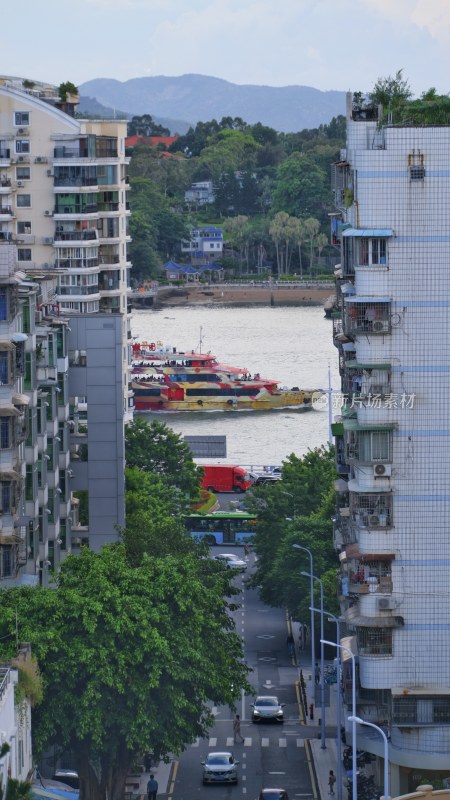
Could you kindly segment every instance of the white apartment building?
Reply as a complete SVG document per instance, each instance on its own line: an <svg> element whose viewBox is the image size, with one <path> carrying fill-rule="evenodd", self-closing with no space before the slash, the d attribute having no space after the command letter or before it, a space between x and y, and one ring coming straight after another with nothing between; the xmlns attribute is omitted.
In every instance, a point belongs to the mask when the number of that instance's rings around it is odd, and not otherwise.
<svg viewBox="0 0 450 800"><path fill-rule="evenodd" d="M384 728L389 735L389 754L392 797L414 789L419 785L450 776L450 594L447 582L450 562L450 431L448 406L450 382L450 230L450 126L378 123L378 109L353 107L350 94L347 103L347 145L334 169L334 189L337 211L332 224L341 241L342 260L335 273L343 315L334 321L334 339L339 351L342 391L347 399L334 425L337 454L337 510L334 536L341 563L340 601L347 628L344 644L355 654L357 669L357 715ZM358 726L358 747L376 754L381 769L384 744L380 735ZM344 686L346 708L351 714L351 669L347 658Z"/></svg>
<svg viewBox="0 0 450 800"><path fill-rule="evenodd" d="M74 549L85 543L94 549L117 538L117 525L124 524L124 422L132 416L132 396L128 383L129 316L127 312L128 272L128 220L125 142L126 122L77 120L71 114L76 96L61 103L53 87L27 83L26 89L20 79L4 78L0 85L0 586L24 582L48 584L51 571Z"/></svg>

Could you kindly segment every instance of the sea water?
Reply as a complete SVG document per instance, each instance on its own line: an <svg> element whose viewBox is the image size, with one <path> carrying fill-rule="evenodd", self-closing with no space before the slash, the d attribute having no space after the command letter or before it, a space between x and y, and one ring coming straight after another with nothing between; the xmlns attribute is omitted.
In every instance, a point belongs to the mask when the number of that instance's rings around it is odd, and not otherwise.
<svg viewBox="0 0 450 800"><path fill-rule="evenodd" d="M337 351L332 344L332 321L325 319L322 307L247 307L195 306L133 311L132 334L137 341L162 342L182 351L198 350L201 342L202 353L211 352L222 363L244 368L252 374L260 373L261 377L277 380L283 386L327 390L330 370L332 388L339 389L339 381ZM161 419L180 435L226 435L227 457L216 462L250 465L279 465L292 453L301 456L311 449L327 443L329 439L329 419L327 407L320 410L303 411L290 409L266 412L244 411L164 413L142 415L147 419Z"/></svg>

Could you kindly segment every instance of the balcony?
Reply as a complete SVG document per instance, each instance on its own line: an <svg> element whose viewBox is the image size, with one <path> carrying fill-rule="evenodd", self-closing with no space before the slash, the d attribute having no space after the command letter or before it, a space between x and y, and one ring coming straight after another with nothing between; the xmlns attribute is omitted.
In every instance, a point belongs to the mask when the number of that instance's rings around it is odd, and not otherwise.
<svg viewBox="0 0 450 800"><path fill-rule="evenodd" d="M392 527L393 521L393 497L391 491L387 491L383 493L371 493L351 492L350 497L350 517L356 526L371 529L384 529Z"/></svg>
<svg viewBox="0 0 450 800"><path fill-rule="evenodd" d="M352 296L354 297L346 297L344 303L344 310L343 331L348 336L353 336L358 334L375 335L391 334L391 298L360 297Z"/></svg>
<svg viewBox="0 0 450 800"><path fill-rule="evenodd" d="M64 230L57 226L55 233L54 241L56 245L59 242L85 242L89 243L94 241L98 241L98 235L96 230L84 230L80 231L76 230Z"/></svg>
<svg viewBox="0 0 450 800"><path fill-rule="evenodd" d="M14 212L11 206L6 205L4 206L0 206L0 220L12 219L14 216Z"/></svg>

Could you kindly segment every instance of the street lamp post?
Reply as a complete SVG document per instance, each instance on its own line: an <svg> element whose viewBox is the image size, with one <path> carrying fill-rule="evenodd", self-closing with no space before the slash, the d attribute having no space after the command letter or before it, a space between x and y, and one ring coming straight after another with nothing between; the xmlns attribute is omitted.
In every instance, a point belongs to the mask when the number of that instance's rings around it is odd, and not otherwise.
<svg viewBox="0 0 450 800"><path fill-rule="evenodd" d="M384 800L389 800L389 765L388 761L389 757L388 740L384 731L376 724L366 721L359 717L353 715L348 717L348 720L355 724L359 724L370 727L378 731L382 735L384 743ZM354 782L356 782L354 777Z"/></svg>
<svg viewBox="0 0 450 800"><path fill-rule="evenodd" d="M336 744L337 748L337 800L342 800L342 750L341 727L341 658L340 651L338 648L337 667L337 707L336 712L337 734ZM324 613L336 623L336 638L338 643L340 643L340 619L330 612L324 610ZM320 609L314 608L311 609L316 613L320 613Z"/></svg>
<svg viewBox="0 0 450 800"><path fill-rule="evenodd" d="M346 652L352 658L352 718L348 717L353 720L352 722L352 773L353 777L352 784L352 800L357 800L357 761L356 738L356 666L355 657L351 650L347 647L338 643L326 640L322 643L338 648Z"/></svg>
<svg viewBox="0 0 450 800"><path fill-rule="evenodd" d="M315 693L315 635L314 616L314 612L311 610L311 667L311 680L310 699L314 703ZM310 562L310 598L311 606L314 606L314 599L313 556L311 550L298 544L294 544L291 546L295 549L301 550L308 553Z"/></svg>
<svg viewBox="0 0 450 800"><path fill-rule="evenodd" d="M321 666L320 684L321 696L321 749L326 749L325 724L325 701L324 678L324 623L323 600L323 583L321 579L314 575L311 577L318 582L320 586L320 616ZM310 575L310 573L302 572L301 574L305 576ZM314 614L313 610L311 613Z"/></svg>

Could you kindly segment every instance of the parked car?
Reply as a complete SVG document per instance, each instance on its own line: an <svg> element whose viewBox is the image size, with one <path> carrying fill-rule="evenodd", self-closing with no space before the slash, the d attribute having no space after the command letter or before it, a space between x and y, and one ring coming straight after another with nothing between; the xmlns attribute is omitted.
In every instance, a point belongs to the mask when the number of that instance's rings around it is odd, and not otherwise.
<svg viewBox="0 0 450 800"><path fill-rule="evenodd" d="M275 473L251 473L250 471L249 475L253 486L256 486L269 483L275 483L281 479L281 474Z"/></svg>
<svg viewBox="0 0 450 800"><path fill-rule="evenodd" d="M239 762L235 760L232 752L210 752L205 761L201 762L203 767L203 784L220 782L227 783L238 783L237 769L236 768Z"/></svg>
<svg viewBox="0 0 450 800"><path fill-rule="evenodd" d="M221 553L212 557L216 560L226 564L229 567L242 572L246 571L247 567L247 562L242 559L236 554Z"/></svg>
<svg viewBox="0 0 450 800"><path fill-rule="evenodd" d="M258 800L289 800L287 791L285 789L277 788L266 788L261 790Z"/></svg>
<svg viewBox="0 0 450 800"><path fill-rule="evenodd" d="M75 770L59 768L55 770L51 780L56 781L71 787L76 790L79 790L79 778L78 774Z"/></svg>
<svg viewBox="0 0 450 800"><path fill-rule="evenodd" d="M258 696L252 706L252 721L254 723L267 720L273 720L280 723L284 722L284 712L283 710L284 704L281 704L276 696Z"/></svg>

